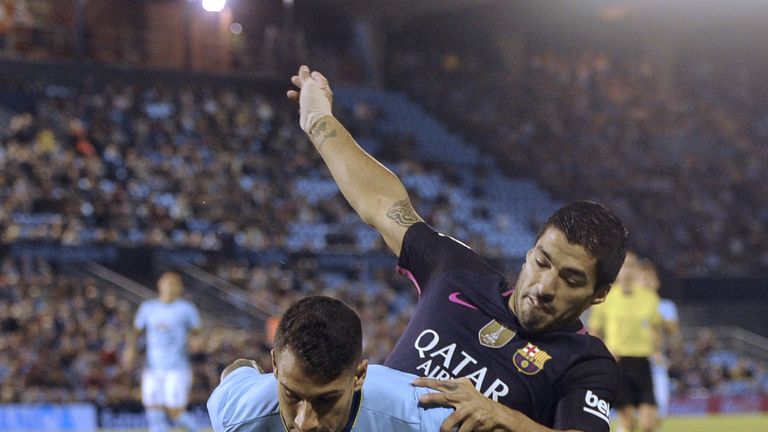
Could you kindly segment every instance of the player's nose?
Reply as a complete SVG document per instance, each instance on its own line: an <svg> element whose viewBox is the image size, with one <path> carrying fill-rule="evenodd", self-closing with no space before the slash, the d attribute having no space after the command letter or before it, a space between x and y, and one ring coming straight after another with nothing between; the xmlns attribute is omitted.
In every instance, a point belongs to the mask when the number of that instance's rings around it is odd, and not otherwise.
<svg viewBox="0 0 768 432"><path fill-rule="evenodd" d="M317 430L319 425L319 420L317 414L309 402L303 401L299 405L294 421L296 426L300 432L311 432Z"/></svg>
<svg viewBox="0 0 768 432"><path fill-rule="evenodd" d="M538 285L537 298L541 303L547 303L554 300L557 289L558 277L554 271L547 271L542 274Z"/></svg>

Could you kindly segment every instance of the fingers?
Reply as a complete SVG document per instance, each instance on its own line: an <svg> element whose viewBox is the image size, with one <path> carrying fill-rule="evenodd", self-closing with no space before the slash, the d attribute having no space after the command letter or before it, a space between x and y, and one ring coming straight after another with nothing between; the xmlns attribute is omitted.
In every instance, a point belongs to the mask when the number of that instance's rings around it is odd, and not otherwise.
<svg viewBox="0 0 768 432"><path fill-rule="evenodd" d="M330 95L330 90L329 83L326 77L319 72L310 70L306 65L302 65L299 69L298 74L291 77L291 83L300 89L310 80L312 80L319 84L319 87L324 88ZM300 91L293 90L289 90L286 94L289 100L299 103Z"/></svg>
<svg viewBox="0 0 768 432"><path fill-rule="evenodd" d="M480 426L480 423L476 420L471 417L466 419L462 422L460 427L457 432L471 432L475 431L477 426Z"/></svg>
<svg viewBox="0 0 768 432"><path fill-rule="evenodd" d="M310 70L308 66L304 65L303 65L299 68L298 77L302 84L303 83L310 79Z"/></svg>
<svg viewBox="0 0 768 432"><path fill-rule="evenodd" d="M464 419L464 414L460 410L456 410L445 419L441 425L440 432L452 432L458 426L459 426Z"/></svg>
<svg viewBox="0 0 768 432"><path fill-rule="evenodd" d="M453 406L446 396L441 393L429 393L419 396L419 404L425 407L451 407Z"/></svg>
<svg viewBox="0 0 768 432"><path fill-rule="evenodd" d="M427 378L419 377L412 381L412 385L419 387L425 387L440 391L445 390L450 390L455 389L448 385L449 381L445 381Z"/></svg>
<svg viewBox="0 0 768 432"><path fill-rule="evenodd" d="M318 71L314 71L311 73L311 77L316 81L321 84L321 87L327 87L329 83L326 77L319 72Z"/></svg>

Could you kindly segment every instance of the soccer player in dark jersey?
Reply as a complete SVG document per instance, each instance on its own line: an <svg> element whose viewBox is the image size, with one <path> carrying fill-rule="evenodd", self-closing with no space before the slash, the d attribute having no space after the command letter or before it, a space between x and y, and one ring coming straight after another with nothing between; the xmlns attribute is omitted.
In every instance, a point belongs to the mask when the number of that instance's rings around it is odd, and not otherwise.
<svg viewBox="0 0 768 432"><path fill-rule="evenodd" d="M421 295L413 318L385 364L393 368L423 376L414 383L440 391L420 398L423 403L454 407L454 413L446 419L440 430L479 431L541 431L556 430L609 431L609 407L615 396L617 384L617 364L600 339L587 335L578 317L592 305L603 302L625 257L628 236L620 220L603 206L583 200L566 205L550 217L528 254L514 286L467 246L430 228L416 213L400 180L363 150L331 113L332 93L325 77L303 65L290 81L300 89L288 91L288 98L300 103L300 124L325 162L346 199L362 219L377 230L398 258L399 271L411 278Z"/></svg>

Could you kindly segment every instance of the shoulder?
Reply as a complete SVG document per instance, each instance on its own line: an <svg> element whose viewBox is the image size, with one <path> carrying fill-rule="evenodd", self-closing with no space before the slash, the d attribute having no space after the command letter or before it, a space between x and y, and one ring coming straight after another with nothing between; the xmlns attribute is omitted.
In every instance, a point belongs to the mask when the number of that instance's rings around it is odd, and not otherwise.
<svg viewBox="0 0 768 432"><path fill-rule="evenodd" d="M262 374L253 368L241 367L229 374L212 393L207 403L208 410L212 417L216 416L225 425L238 424L274 415L278 413L276 382L272 374Z"/></svg>
<svg viewBox="0 0 768 432"><path fill-rule="evenodd" d="M419 406L418 399L420 395L432 391L426 388L414 387L411 383L417 376L379 365L370 365L363 389L360 417L368 428L363 430L438 430L442 421L454 410L446 408L435 408L425 409ZM357 422L362 427L364 423Z"/></svg>
<svg viewBox="0 0 768 432"><path fill-rule="evenodd" d="M567 359L560 372L554 381L556 392L562 395L567 394L575 389L583 389L602 390L612 400L617 390L618 382L618 367L615 359L601 339L590 335L577 335L572 340L577 343L578 348L568 356L563 350L558 353Z"/></svg>
<svg viewBox="0 0 768 432"><path fill-rule="evenodd" d="M137 313L145 313L149 311L153 310L158 307L159 301L158 299L147 299L140 303Z"/></svg>
<svg viewBox="0 0 768 432"><path fill-rule="evenodd" d="M182 299L183 303L184 301L184 306L192 312L193 312L197 313L197 306L193 303L190 301L186 299Z"/></svg>
<svg viewBox="0 0 768 432"><path fill-rule="evenodd" d="M158 298L153 298L151 299L147 299L141 302L140 307L146 308L148 307L152 307L160 303Z"/></svg>
<svg viewBox="0 0 768 432"><path fill-rule="evenodd" d="M426 268L442 272L448 270L465 270L484 274L486 273L499 273L478 254L466 244L448 235L436 231L426 223L421 222L411 226L406 233L398 260L400 267L412 271Z"/></svg>
<svg viewBox="0 0 768 432"><path fill-rule="evenodd" d="M542 347L546 347L555 362L559 364L562 371L566 371L576 365L593 364L597 364L596 369L608 364L613 368L616 364L615 359L608 349L602 339L584 332L561 332L542 342Z"/></svg>
<svg viewBox="0 0 768 432"><path fill-rule="evenodd" d="M361 410L377 413L407 421L418 421L417 397L415 387L410 384L417 376L379 365L369 365L363 388Z"/></svg>
<svg viewBox="0 0 768 432"><path fill-rule="evenodd" d="M407 390L412 394L414 387L410 384L417 376L403 372L381 365L372 364L368 366L366 378L363 387L363 397L367 396L369 400L374 399L385 399L392 398L403 399L403 391Z"/></svg>
<svg viewBox="0 0 768 432"><path fill-rule="evenodd" d="M190 300L183 298L181 298L177 300L179 305L180 305L185 308L192 309L197 309L197 308L194 303L193 304Z"/></svg>
<svg viewBox="0 0 768 432"><path fill-rule="evenodd" d="M444 242L454 244L462 247L468 250L472 250L469 246L455 238L437 231L425 222L420 222L410 226L407 230L404 239L405 243L414 243L408 246L415 246L424 244L426 242Z"/></svg>

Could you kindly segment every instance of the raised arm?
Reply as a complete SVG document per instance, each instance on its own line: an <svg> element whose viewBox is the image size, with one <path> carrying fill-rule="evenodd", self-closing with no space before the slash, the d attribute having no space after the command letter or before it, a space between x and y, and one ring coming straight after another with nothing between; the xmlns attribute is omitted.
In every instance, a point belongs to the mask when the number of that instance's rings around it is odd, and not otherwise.
<svg viewBox="0 0 768 432"><path fill-rule="evenodd" d="M323 159L344 196L360 217L380 233L388 246L396 255L400 254L403 238L408 227L422 220L413 209L407 192L402 183L393 173L362 149L341 123L332 114L332 93L326 78L317 71L311 72L308 67L302 66L299 71L290 81L301 90L288 92L288 97L300 104L300 124Z"/></svg>

